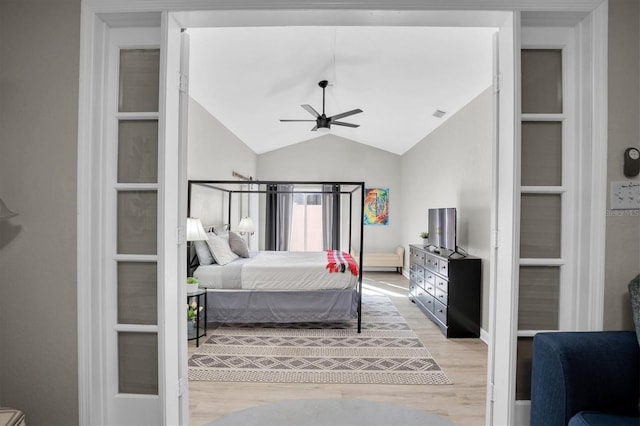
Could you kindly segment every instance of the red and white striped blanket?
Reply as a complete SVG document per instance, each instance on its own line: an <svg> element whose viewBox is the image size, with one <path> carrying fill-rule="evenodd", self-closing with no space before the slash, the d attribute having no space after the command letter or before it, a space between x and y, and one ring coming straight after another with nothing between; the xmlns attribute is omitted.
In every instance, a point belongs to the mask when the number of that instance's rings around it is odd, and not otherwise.
<svg viewBox="0 0 640 426"><path fill-rule="evenodd" d="M327 263L326 267L329 271L331 273L339 272L344 273L347 269L351 271L352 275L357 276L358 274L358 269L353 259L348 253L337 250L326 250L327 256Z"/></svg>

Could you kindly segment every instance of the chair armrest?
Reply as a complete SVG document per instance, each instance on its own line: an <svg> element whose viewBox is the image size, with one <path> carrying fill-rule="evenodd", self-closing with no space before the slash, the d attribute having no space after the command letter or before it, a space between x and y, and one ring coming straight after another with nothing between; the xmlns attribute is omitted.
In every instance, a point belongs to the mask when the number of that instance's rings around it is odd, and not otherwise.
<svg viewBox="0 0 640 426"><path fill-rule="evenodd" d="M559 332L539 333L534 337L533 348L531 387L531 426L544 425L566 425L570 418L578 412L583 410L600 411L613 414L638 415L639 369L638 365L640 352L635 332L627 331L605 331L603 332Z"/></svg>
<svg viewBox="0 0 640 426"><path fill-rule="evenodd" d="M405 251L404 247L400 246L398 246L395 250L395 252L398 256L403 257L404 255L404 251Z"/></svg>

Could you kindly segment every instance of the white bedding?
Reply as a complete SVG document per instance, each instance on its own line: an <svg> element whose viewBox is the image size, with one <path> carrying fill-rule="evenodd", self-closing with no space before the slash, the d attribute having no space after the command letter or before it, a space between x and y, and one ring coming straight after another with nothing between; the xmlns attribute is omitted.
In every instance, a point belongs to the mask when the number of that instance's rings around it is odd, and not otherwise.
<svg viewBox="0 0 640 426"><path fill-rule="evenodd" d="M349 270L343 273L331 273L326 269L327 261L327 252L295 252L265 251L256 254L249 258L238 259L224 266L213 264L198 267L193 276L200 278L200 287L219 289L270 290L295 290L354 289L357 284L358 277L353 275Z"/></svg>

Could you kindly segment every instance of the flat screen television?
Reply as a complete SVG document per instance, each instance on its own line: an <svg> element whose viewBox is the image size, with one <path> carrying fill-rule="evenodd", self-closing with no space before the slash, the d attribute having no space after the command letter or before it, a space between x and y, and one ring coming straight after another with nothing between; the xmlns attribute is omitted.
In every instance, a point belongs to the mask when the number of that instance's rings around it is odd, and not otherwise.
<svg viewBox="0 0 640 426"><path fill-rule="evenodd" d="M449 250L455 252L457 248L456 241L456 208L437 208L428 210L428 217L429 223L428 227L429 237L429 245L436 247L436 248Z"/></svg>

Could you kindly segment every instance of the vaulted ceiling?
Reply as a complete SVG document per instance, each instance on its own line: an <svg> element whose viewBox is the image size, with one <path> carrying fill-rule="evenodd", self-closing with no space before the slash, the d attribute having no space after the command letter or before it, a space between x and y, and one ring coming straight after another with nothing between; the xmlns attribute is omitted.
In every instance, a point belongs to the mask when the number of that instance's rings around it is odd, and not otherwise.
<svg viewBox="0 0 640 426"><path fill-rule="evenodd" d="M191 38L189 95L254 151L262 153L314 138L323 134L312 130L315 122L283 123L280 119L314 119L301 105L308 104L322 113L322 91L317 82L328 79L325 109L327 116L359 108L364 112L339 120L360 125L356 128L333 125L330 131L336 135L398 154L404 153L492 84L492 41L495 30L491 28L412 27L307 27L200 28L187 30ZM438 110L446 113L439 118L433 115Z"/></svg>

